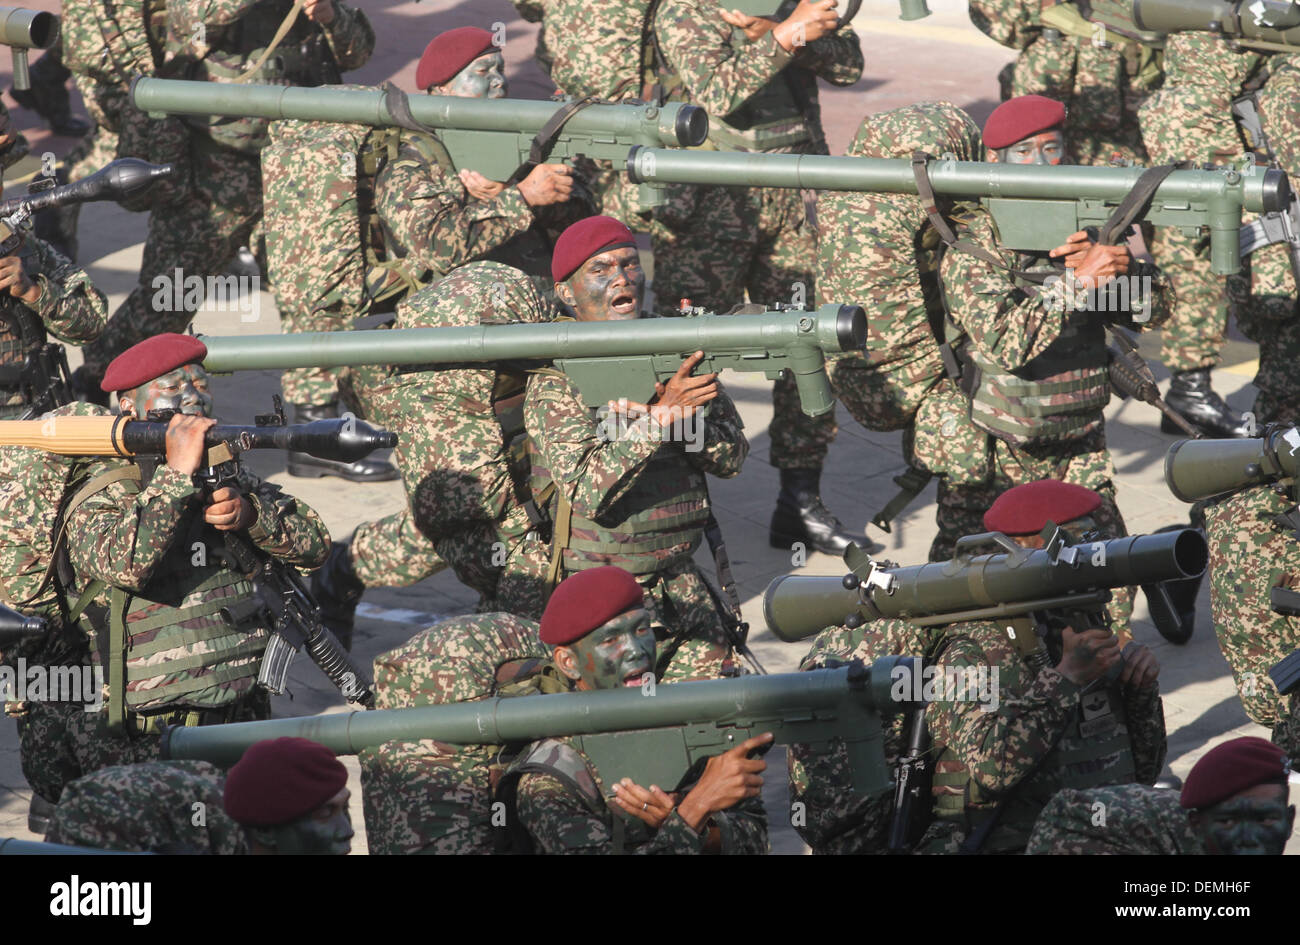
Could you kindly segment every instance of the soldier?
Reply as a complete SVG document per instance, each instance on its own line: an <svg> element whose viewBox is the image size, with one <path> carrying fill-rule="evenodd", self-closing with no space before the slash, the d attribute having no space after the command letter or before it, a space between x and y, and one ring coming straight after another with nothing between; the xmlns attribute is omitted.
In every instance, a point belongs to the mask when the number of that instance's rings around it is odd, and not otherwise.
<svg viewBox="0 0 1300 945"><path fill-rule="evenodd" d="M1094 855L1099 854L1282 855L1296 816L1294 805L1288 805L1290 762L1282 750L1259 737L1240 737L1223 742L1202 756L1191 770L1179 797L1171 791L1132 784L1082 790L1064 789L1051 799L1036 822L1026 852L1032 854Z"/></svg>
<svg viewBox="0 0 1300 945"><path fill-rule="evenodd" d="M20 708L23 773L37 794L56 803L66 782L105 766L156 759L159 749L158 733L165 724L209 724L268 717L269 701L257 678L269 633L262 609L245 606L256 588L225 561L222 532L240 529L261 550L307 570L325 559L330 537L315 512L243 470L238 487L223 487L203 498L192 477L205 462L204 432L214 424L206 375L200 366L207 349L194 337L163 333L137 345L113 361L102 385L105 392L117 392L123 416L143 417L153 410L176 410L169 422L165 464L111 459L88 463L63 497L49 577L57 579L69 627L93 642L91 658L107 680L107 703L32 701Z"/></svg>
<svg viewBox="0 0 1300 945"><path fill-rule="evenodd" d="M284 737L257 743L248 748L227 775L223 794L225 812L243 827L248 839L249 852L254 855L345 855L350 852L353 833L348 806L347 770L328 749L305 738Z"/></svg>
<svg viewBox="0 0 1300 945"><path fill-rule="evenodd" d="M711 517L705 474L729 478L737 475L749 448L738 413L715 374L691 376L703 353L687 358L675 376L652 391L627 391L630 395L648 402L618 401L593 418L572 381L558 372L540 372L529 381L523 417L531 442L532 495L554 523L549 551L541 541L525 541L507 564L505 580L554 584L564 575L612 563L634 574L644 587L660 641L658 679L717 677L730 665L731 645L723 611L692 559ZM578 321L631 320L639 317L646 283L631 230L611 217L596 216L572 225L557 241L552 266L556 294ZM707 417L698 408L708 403Z"/></svg>
<svg viewBox="0 0 1300 945"><path fill-rule="evenodd" d="M312 581L327 626L349 647L356 605L367 586L408 586L450 565L464 584L480 593L480 611L509 610L536 616L545 604L540 582L521 576L498 587L507 556L522 545L533 526L525 507L528 495L525 433L519 408L525 376L487 366L478 370L396 372L386 378L373 371L362 374L358 395L368 414L400 435L395 456L406 488L408 504L403 511L360 525L348 543L335 543L326 564ZM523 272L498 263L476 261L455 270L445 278L413 294L398 307L396 326L400 328L550 321L555 311Z"/></svg>
<svg viewBox="0 0 1300 945"><path fill-rule="evenodd" d="M174 292L159 290L177 278L204 278L221 274L262 215L259 152L266 142L267 119L188 118L183 123L171 118L154 129L142 156L175 159L187 173L168 203L158 202L151 216L139 283L109 321L106 331L85 352L85 365L77 372L81 395L94 398L108 362L131 345L156 333L181 329L194 315L188 303L172 311ZM365 15L338 0L304 0L300 13L272 54L268 43L292 6L291 0L260 3L247 0L222 0L212 3L185 0L168 4L166 66L159 72L166 77L222 82L247 81L310 85L339 83L341 72L363 66L374 48L374 34Z"/></svg>
<svg viewBox="0 0 1300 945"><path fill-rule="evenodd" d="M736 14L705 0L662 0L655 15L655 39L665 88L672 89L670 97L702 105L710 114L710 144L720 149L774 153L827 153L817 96L817 77L839 86L850 86L860 78L864 62L856 34L848 24L838 28L834 0L784 0L775 20ZM656 295L664 302L687 298L695 305L720 312L748 297L764 305L791 301L798 309L816 295L810 263L816 252L816 239L800 191L741 187L672 187L668 205L656 211L653 235ZM770 528L770 545L788 549L795 541L835 556L864 536L848 531L820 500L820 474L836 429L833 411L813 420L802 414L792 377L784 376L774 388L770 462L780 470L781 489Z"/></svg>
<svg viewBox="0 0 1300 945"><path fill-rule="evenodd" d="M518 814L506 818L514 825L517 841L544 853L621 853L656 854L768 852L766 821L760 798L766 762L746 757L772 743L767 732L709 760L697 783L682 796L666 793L657 786L639 786L627 778L611 780L615 772L600 772L566 739L547 739L526 748L504 777L498 792ZM553 663L577 692L639 685L656 664L656 644L641 585L628 572L616 567L597 567L578 573L556 588L541 619L540 640L551 648Z"/></svg>

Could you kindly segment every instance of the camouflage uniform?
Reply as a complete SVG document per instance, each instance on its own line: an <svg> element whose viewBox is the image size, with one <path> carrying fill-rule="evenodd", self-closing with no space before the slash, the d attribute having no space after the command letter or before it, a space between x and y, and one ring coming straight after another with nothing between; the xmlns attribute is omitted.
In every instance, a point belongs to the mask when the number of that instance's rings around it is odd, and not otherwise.
<svg viewBox="0 0 1300 945"><path fill-rule="evenodd" d="M1117 685L1085 691L1049 666L1036 670L1001 623L986 621L949 626L940 665L959 670L987 668L998 699L997 709L942 687L925 712L936 757L932 787L935 818L917 850L927 853L955 853L968 835L1002 804L1001 817L980 848L983 853L1022 851L1035 819L1048 799L1061 788L1124 783L1153 783L1163 767L1166 751L1164 716L1158 688L1136 689ZM1018 636L1033 641L1034 636L1023 623Z"/></svg>
<svg viewBox="0 0 1300 945"><path fill-rule="evenodd" d="M216 767L202 760L148 763L104 768L70 783L50 819L47 842L130 852L155 852L227 855L248 853L243 828L225 813L223 804L224 774Z"/></svg>
<svg viewBox="0 0 1300 945"><path fill-rule="evenodd" d="M837 86L850 86L862 76L863 56L851 25L808 44L792 55L778 45L770 32L754 43L719 18L717 5L706 0L662 0L656 15L656 36L662 55L682 87L672 96L703 106L710 114L710 141L722 149L774 152L827 153L817 96L817 76ZM682 186L670 188L669 204L656 212L652 233L655 259L655 289L662 309L683 297L714 311L724 311L748 297L764 305L790 300L800 304L816 296L810 264L816 253L816 235L799 191L767 188ZM834 411L812 419L802 413L793 379L787 375L777 382L773 394L774 416L770 428L772 465L784 470L820 469L836 432ZM757 130L752 126L783 118L779 129ZM794 7L794 0L785 0L776 16L783 19Z"/></svg>
<svg viewBox="0 0 1300 945"><path fill-rule="evenodd" d="M495 607L500 575L508 553L522 543L531 526L520 497L526 473L519 460L503 443L503 423L511 424L511 416L498 417L493 410L510 411L497 386L499 373L491 367L481 370L406 370L381 379L374 370L359 376L358 394L369 417L400 436L394 455L407 491L408 508L382 519L359 526L351 542L351 557L357 577L367 585L400 586L417 582L449 564L463 583L482 594L480 609L539 615L546 598L522 581L509 585L523 597L507 592ZM496 262L478 262L459 268L440 281L412 295L398 307L398 328L549 321L555 312L522 272ZM523 378L511 396L520 396Z"/></svg>
<svg viewBox="0 0 1300 945"><path fill-rule="evenodd" d="M818 751L806 744L791 745L788 755L791 806L803 814L795 829L816 854L878 854L888 852L893 803L892 792L864 796L853 790L851 764L841 741L837 740L828 751ZM800 664L800 672L832 668L858 659L869 667L877 659L891 655L929 655L943 635L943 628L918 628L905 621L869 622L855 629L834 626L821 632ZM888 717L884 731L886 761L892 766L906 749L906 734L903 714Z"/></svg>
<svg viewBox="0 0 1300 945"><path fill-rule="evenodd" d="M192 117L178 126L173 119L166 126L173 140L151 142L150 151L166 145L188 170L188 177L173 199L151 214L139 283L114 314L101 338L85 350L87 373L91 378L101 378L109 360L135 343L160 332L182 330L194 314L185 304L179 312L171 310L172 293L158 291L180 272L183 278L218 276L248 237L261 214L261 175L258 152L266 140L267 120ZM290 0L254 5L247 0L184 0L168 3L167 63L160 72L164 77L229 81L258 53L290 8ZM364 66L374 48L374 34L364 13L334 0L334 20L318 28L301 15L257 78L284 84L337 80L337 76L312 74L310 67L322 67L294 52L297 46L320 32L338 71ZM125 140L119 142L119 152L132 153Z"/></svg>
<svg viewBox="0 0 1300 945"><path fill-rule="evenodd" d="M45 331L76 345L92 341L104 330L107 314L105 297L90 281L86 273L42 240L27 236L17 253L28 277L41 288L41 294L34 306L29 307L7 292L0 298L0 418L14 418L24 413L25 400L18 388L17 372L22 368L26 354L45 341ZM16 326L15 321L21 318L31 323L26 332Z"/></svg>
<svg viewBox="0 0 1300 945"><path fill-rule="evenodd" d="M1205 509L1206 530L1210 553L1209 574L1213 620L1220 647L1231 670L1246 714L1259 725L1272 726L1288 719L1287 707L1268 674L1270 668L1300 646L1300 620L1275 613L1270 606L1270 590L1286 582L1300 582L1300 548L1290 528L1276 522L1273 518L1294 507L1294 502L1274 492L1271 486L1259 485L1209 503Z"/></svg>
<svg viewBox="0 0 1300 945"><path fill-rule="evenodd" d="M558 519L550 489L558 488L572 508L572 532L561 554L562 574L612 564L633 573L645 589L659 643L658 678L667 681L720 676L730 661L730 649L718 609L692 556L704 537L703 528L710 510L705 473L728 479L738 474L749 448L737 410L721 385L701 425L699 451L688 451L648 416L614 432L606 421L596 422L573 383L563 375L547 371L530 380L523 417L532 442L533 495L552 509L552 521ZM550 549L540 541L529 540L510 558L505 579L532 587L543 586ZM633 399L645 398L646 392L628 391Z"/></svg>
<svg viewBox="0 0 1300 945"><path fill-rule="evenodd" d="M1025 853L1033 855L1204 855L1206 851L1202 840L1190 824L1187 811L1181 806L1178 792L1134 783L1083 790L1063 789L1047 803L1034 826Z"/></svg>
<svg viewBox="0 0 1300 945"><path fill-rule="evenodd" d="M255 678L269 633L262 615L251 616L235 627L217 613L221 602L236 602L254 593L252 586L225 564L223 535L204 523L193 481L162 464L142 483L126 478L111 482L66 515L67 556L76 578L64 590L68 604L90 594L78 625L91 640L90 663L104 668L108 705L91 712L80 702L28 701L21 726L23 772L36 793L56 802L67 782L102 767L157 759L159 743L149 716L161 715L190 725L267 718L270 704ZM244 471L239 485L257 513L246 535L258 548L301 569L319 567L329 550L329 534L314 511ZM125 684L123 692L112 692L113 661L107 652L114 609L124 612ZM87 463L78 472L75 488L102 474L125 471L131 465L118 459ZM121 727L114 722L115 705L127 713Z"/></svg>
<svg viewBox="0 0 1300 945"><path fill-rule="evenodd" d="M425 739L408 742L391 741L359 753L367 839L371 854L422 853L489 853L493 851L492 786L503 769L501 745L453 745ZM541 642L536 622L509 614L495 613L449 619L422 631L400 647L375 658L376 708L385 709L474 701L499 695L565 691L568 685L549 666L549 648Z"/></svg>

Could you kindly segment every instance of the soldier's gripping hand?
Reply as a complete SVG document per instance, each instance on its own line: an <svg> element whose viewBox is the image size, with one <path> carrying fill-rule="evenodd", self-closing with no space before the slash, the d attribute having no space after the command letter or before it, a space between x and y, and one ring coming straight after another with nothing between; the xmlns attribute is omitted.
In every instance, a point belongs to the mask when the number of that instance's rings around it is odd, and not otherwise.
<svg viewBox="0 0 1300 945"><path fill-rule="evenodd" d="M767 763L761 758L748 758L749 753L770 745L774 737L770 732L749 739L727 752L710 758L700 779L677 807L678 813L697 832L710 814L729 809L743 800L759 796L763 785L762 773Z"/></svg>
<svg viewBox="0 0 1300 945"><path fill-rule="evenodd" d="M1140 689L1149 689L1156 686L1160 668L1155 655L1146 645L1131 641L1122 651L1123 669L1120 676L1120 684Z"/></svg>
<svg viewBox="0 0 1300 945"><path fill-rule="evenodd" d="M837 0L801 0L790 16L772 29L774 40L788 52L798 52L800 48L835 31L838 17L835 7Z"/></svg>
<svg viewBox="0 0 1300 945"><path fill-rule="evenodd" d="M489 200L494 198L504 191L505 187L504 183L491 180L476 171L465 169L461 169L458 175L470 196L479 200Z"/></svg>
<svg viewBox="0 0 1300 945"><path fill-rule="evenodd" d="M238 488L222 487L212 494L204 511L204 521L222 531L242 530L251 526L256 519L256 512L252 504Z"/></svg>
<svg viewBox="0 0 1300 945"><path fill-rule="evenodd" d="M648 825L653 829L658 829L671 814L679 800L676 794L669 794L653 784L648 790L636 784L627 777L612 786L615 793L613 800L620 808Z"/></svg>
<svg viewBox="0 0 1300 945"><path fill-rule="evenodd" d="M41 292L40 287L27 276L23 268L19 257L13 255L0 258L0 291L5 291L30 306L35 304L39 299Z"/></svg>
<svg viewBox="0 0 1300 945"><path fill-rule="evenodd" d="M1070 236L1065 244L1050 251L1050 257L1063 259L1066 268L1074 270L1075 279L1092 279L1092 286L1100 287L1117 277L1128 273L1131 263L1131 258L1127 245L1114 246L1095 243L1085 231L1078 231Z"/></svg>
<svg viewBox="0 0 1300 945"><path fill-rule="evenodd" d="M1121 657L1118 638L1107 629L1093 628L1078 632L1066 626L1062 631L1063 653L1061 661L1055 668L1066 678L1077 685L1083 686L1104 675Z"/></svg>
<svg viewBox="0 0 1300 945"><path fill-rule="evenodd" d="M570 198L573 190L573 181L570 168L562 164L542 164L536 166L517 186L526 203L532 208L565 202Z"/></svg>
<svg viewBox="0 0 1300 945"><path fill-rule="evenodd" d="M336 12L333 5L333 0L304 0L302 12L313 22L323 26L332 23L335 18Z"/></svg>
<svg viewBox="0 0 1300 945"><path fill-rule="evenodd" d="M165 440L165 453L168 466L179 473L188 476L192 475L200 468L206 456L205 431L217 423L214 418L177 414L172 417L167 428Z"/></svg>
<svg viewBox="0 0 1300 945"><path fill-rule="evenodd" d="M719 9L719 16L725 22L744 31L748 40L755 41L777 26L777 22L764 17L745 14L737 10Z"/></svg>

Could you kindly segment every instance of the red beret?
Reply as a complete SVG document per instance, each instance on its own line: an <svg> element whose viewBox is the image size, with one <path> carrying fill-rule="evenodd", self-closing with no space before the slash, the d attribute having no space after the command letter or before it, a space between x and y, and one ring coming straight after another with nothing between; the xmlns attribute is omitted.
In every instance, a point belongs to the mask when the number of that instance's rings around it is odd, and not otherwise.
<svg viewBox="0 0 1300 945"><path fill-rule="evenodd" d="M551 271L554 282L563 282L568 278L590 258L604 251L624 246L636 246L635 238L629 228L618 220L608 216L599 215L582 219L566 228L556 241L553 252Z"/></svg>
<svg viewBox="0 0 1300 945"><path fill-rule="evenodd" d="M255 743L228 772L224 792L224 807L228 815L241 824L256 827L280 825L302 817L329 801L347 783L347 771L330 750L315 742L297 737L283 737Z"/></svg>
<svg viewBox="0 0 1300 945"><path fill-rule="evenodd" d="M1047 479L1016 486L1002 493L983 516L984 526L989 531L997 531L1010 536L1038 534L1049 520L1061 525L1089 514L1101 505L1101 496L1091 489L1055 480Z"/></svg>
<svg viewBox="0 0 1300 945"><path fill-rule="evenodd" d="M187 364L203 361L207 354L206 345L196 337L177 333L162 333L149 338L129 348L110 362L100 386L104 392L129 391Z"/></svg>
<svg viewBox="0 0 1300 945"><path fill-rule="evenodd" d="M1061 102L1039 95L1026 95L1010 99L994 110L984 126L983 135L984 144L990 149L997 150L1063 124L1066 117L1066 108Z"/></svg>
<svg viewBox="0 0 1300 945"><path fill-rule="evenodd" d="M417 88L423 91L433 86L444 84L478 57L494 47L493 34L487 30L476 27L460 27L445 32L434 38L427 46L417 66L416 79Z"/></svg>
<svg viewBox="0 0 1300 945"><path fill-rule="evenodd" d="M1181 807L1197 810L1216 805L1243 791L1262 784L1287 782L1289 769L1285 753L1277 746L1262 738L1247 736L1229 740L1210 750L1195 764L1188 775L1181 792Z"/></svg>
<svg viewBox="0 0 1300 945"><path fill-rule="evenodd" d="M549 645L568 645L615 617L644 603L644 592L631 573L615 566L604 566L579 572L562 581L551 595L541 619L540 630L541 641Z"/></svg>

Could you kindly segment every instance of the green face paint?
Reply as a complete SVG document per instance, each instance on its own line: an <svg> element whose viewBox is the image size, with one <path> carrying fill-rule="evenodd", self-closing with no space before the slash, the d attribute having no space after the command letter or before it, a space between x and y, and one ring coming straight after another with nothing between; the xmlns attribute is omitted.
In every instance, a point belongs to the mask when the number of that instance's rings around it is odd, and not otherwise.
<svg viewBox="0 0 1300 945"><path fill-rule="evenodd" d="M573 309L578 321L608 320L629 320L639 318L645 290L645 274L641 267L638 250L629 246L610 250L590 257L566 282L574 297Z"/></svg>
<svg viewBox="0 0 1300 945"><path fill-rule="evenodd" d="M211 417L213 408L213 399L210 394L208 376L201 366L190 363L136 388L129 395L138 417L144 419L150 411L170 409L185 415Z"/></svg>
<svg viewBox="0 0 1300 945"><path fill-rule="evenodd" d="M1000 151L1000 160L1004 163L1034 165L1058 165L1062 163L1065 155L1065 136L1058 130L1043 132L1018 142Z"/></svg>
<svg viewBox="0 0 1300 945"><path fill-rule="evenodd" d="M1291 810L1284 801L1249 797L1236 797L1204 811L1204 829L1210 853L1229 855L1281 855L1289 838L1292 818Z"/></svg>
<svg viewBox="0 0 1300 945"><path fill-rule="evenodd" d="M298 819L272 828L271 833L276 853L284 855L345 855L349 853L354 832L352 828L348 808L349 792L345 787L324 805Z"/></svg>
<svg viewBox="0 0 1300 945"><path fill-rule="evenodd" d="M640 686L643 677L655 669L656 643L648 612L641 607L619 615L568 646L576 658L579 674L578 688L588 690Z"/></svg>
<svg viewBox="0 0 1300 945"><path fill-rule="evenodd" d="M458 97L497 99L505 97L507 93L507 84L504 74L504 58L500 52L492 52L479 56L454 76L445 86L446 94Z"/></svg>

